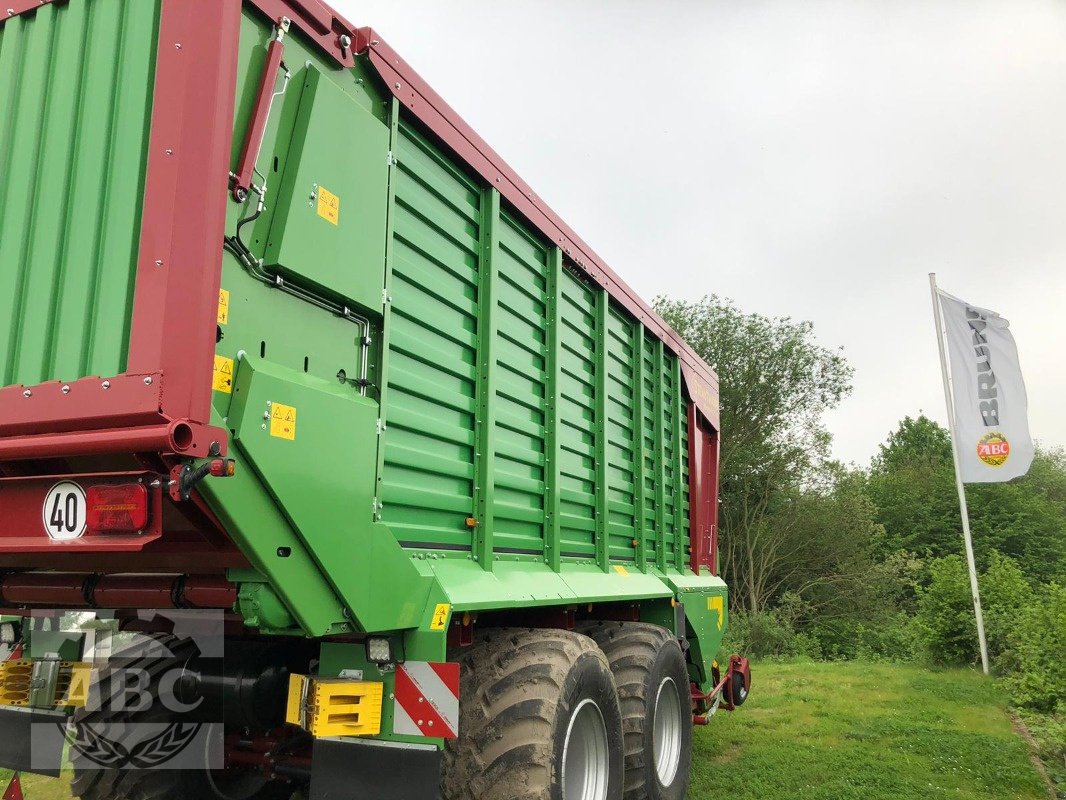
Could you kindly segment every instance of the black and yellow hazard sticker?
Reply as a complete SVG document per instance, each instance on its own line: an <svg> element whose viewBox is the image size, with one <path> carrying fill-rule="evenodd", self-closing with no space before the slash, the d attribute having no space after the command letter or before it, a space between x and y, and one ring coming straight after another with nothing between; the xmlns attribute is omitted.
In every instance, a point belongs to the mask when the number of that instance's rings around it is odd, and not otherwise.
<svg viewBox="0 0 1066 800"><path fill-rule="evenodd" d="M291 440L295 440L296 430L296 419L297 411L295 407L273 402L271 413L270 428L270 436Z"/></svg>
<svg viewBox="0 0 1066 800"><path fill-rule="evenodd" d="M340 198L323 187L319 186L317 192L317 214L322 217L334 225L339 225L339 218Z"/></svg>
<svg viewBox="0 0 1066 800"><path fill-rule="evenodd" d="M213 390L225 393L232 393L232 387L234 367L234 361L226 357L216 355L214 359L213 386Z"/></svg>
<svg viewBox="0 0 1066 800"><path fill-rule="evenodd" d="M218 325L226 325L228 322L230 292L220 288L219 295L217 321Z"/></svg>
<svg viewBox="0 0 1066 800"><path fill-rule="evenodd" d="M436 605L430 626L430 630L437 631L441 631L446 628L450 611L450 604L445 603L441 603Z"/></svg>

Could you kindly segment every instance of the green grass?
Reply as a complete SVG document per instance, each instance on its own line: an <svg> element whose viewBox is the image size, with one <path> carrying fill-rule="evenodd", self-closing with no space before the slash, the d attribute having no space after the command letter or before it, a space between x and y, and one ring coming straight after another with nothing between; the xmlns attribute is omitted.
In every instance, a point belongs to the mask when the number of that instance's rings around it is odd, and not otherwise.
<svg viewBox="0 0 1066 800"><path fill-rule="evenodd" d="M1028 759L1027 745L1012 730L1003 698L992 682L970 671L930 671L919 667L885 664L849 663L763 664L753 668L753 692L747 704L735 713L720 712L707 727L696 730L693 780L688 800L929 800L937 797L964 800L1047 800L1047 790ZM67 781L28 776L24 783L27 800L69 800Z"/></svg>
<svg viewBox="0 0 1066 800"><path fill-rule="evenodd" d="M992 682L973 672L960 670L938 671L897 664L841 663L762 664L754 666L752 694L745 706L732 714L722 712L696 733L691 800L722 797L737 800L784 798L791 800L901 800L939 798L1003 800L1010 798L1048 800L1047 788L1029 760L1027 744L1013 732L1004 698Z"/></svg>
<svg viewBox="0 0 1066 800"><path fill-rule="evenodd" d="M26 800L72 800L69 784L69 779L59 778L49 778L33 775L23 775L21 782ZM6 770L0 770L0 794L6 789L12 773Z"/></svg>

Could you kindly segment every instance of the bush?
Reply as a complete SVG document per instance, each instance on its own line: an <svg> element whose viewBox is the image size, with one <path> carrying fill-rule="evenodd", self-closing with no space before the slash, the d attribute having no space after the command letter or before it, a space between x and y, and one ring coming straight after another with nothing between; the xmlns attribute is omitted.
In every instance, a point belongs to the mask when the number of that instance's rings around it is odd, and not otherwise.
<svg viewBox="0 0 1066 800"><path fill-rule="evenodd" d="M919 591L916 623L930 659L935 663L945 665L969 664L974 662L978 655L977 632L967 572L963 559L953 555L928 562L929 584Z"/></svg>
<svg viewBox="0 0 1066 800"><path fill-rule="evenodd" d="M1019 713L1023 721L1037 743L1039 755L1047 767L1050 775L1060 791L1060 795L1066 797L1066 700L1064 700L1055 714L1044 714L1023 710Z"/></svg>
<svg viewBox="0 0 1066 800"><path fill-rule="evenodd" d="M1007 674L1018 668L1018 656L1016 650L1019 618L1034 604L1034 591L1015 560L992 551L988 568L980 579L980 586L988 647L994 670L999 675Z"/></svg>
<svg viewBox="0 0 1066 800"><path fill-rule="evenodd" d="M1015 629L1012 635L1014 651L1017 657L1017 668L1006 680L1013 700L1022 706L1046 713L1066 709L1066 604L1066 586L1051 584L1043 589L1031 604L1018 615Z"/></svg>
<svg viewBox="0 0 1066 800"><path fill-rule="evenodd" d="M834 659L877 661L899 661L910 662L918 659L923 651L913 618L902 611L882 619L865 621L849 619L817 624L810 629L810 633L817 638L826 657Z"/></svg>
<svg viewBox="0 0 1066 800"><path fill-rule="evenodd" d="M986 635L990 658L998 675L1006 675L1025 669L1023 661L1030 662L1054 652L1066 652L1066 645L1057 651L1050 647L1056 624L1055 610L1046 607L1050 600L1041 599L1031 586L1014 559L994 552L990 556L988 569L979 578ZM929 561L929 584L919 592L918 624L929 656L935 663L948 665L971 664L979 657L977 633L966 565L961 557L950 556ZM1049 587L1045 593L1055 594Z"/></svg>
<svg viewBox="0 0 1066 800"><path fill-rule="evenodd" d="M775 612L750 613L744 612L733 612L730 616L729 629L721 650L726 653L740 653L746 656L760 658L771 657L792 656L801 654L797 645L796 633L791 623Z"/></svg>

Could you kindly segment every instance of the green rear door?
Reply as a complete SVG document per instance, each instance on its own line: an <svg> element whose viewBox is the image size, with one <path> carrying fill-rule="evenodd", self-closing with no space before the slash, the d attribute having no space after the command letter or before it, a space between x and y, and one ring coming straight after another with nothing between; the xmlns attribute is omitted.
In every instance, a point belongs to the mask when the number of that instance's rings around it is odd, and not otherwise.
<svg viewBox="0 0 1066 800"><path fill-rule="evenodd" d="M0 30L0 386L116 374L125 371L150 119L159 11L158 0L71 0L43 5L34 11L5 20Z"/></svg>

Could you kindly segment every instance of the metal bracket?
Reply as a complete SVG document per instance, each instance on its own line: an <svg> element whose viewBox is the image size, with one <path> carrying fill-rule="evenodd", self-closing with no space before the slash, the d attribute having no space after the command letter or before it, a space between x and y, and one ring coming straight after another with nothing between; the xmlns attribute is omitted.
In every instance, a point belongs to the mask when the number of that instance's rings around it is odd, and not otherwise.
<svg viewBox="0 0 1066 800"><path fill-rule="evenodd" d="M282 16L275 26L275 35L268 48L267 55L236 173L231 174L233 198L243 204L248 198L250 189L259 195L261 206L266 192L267 178L263 177L262 187L255 187L252 179L257 170L257 164L274 100L285 93L292 73L283 63L284 38L290 27L290 18ZM280 90L275 91L278 70L284 73L284 81Z"/></svg>

